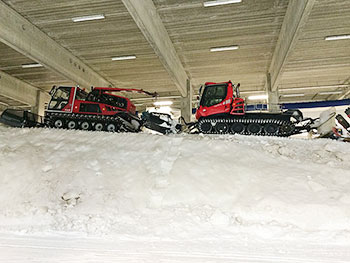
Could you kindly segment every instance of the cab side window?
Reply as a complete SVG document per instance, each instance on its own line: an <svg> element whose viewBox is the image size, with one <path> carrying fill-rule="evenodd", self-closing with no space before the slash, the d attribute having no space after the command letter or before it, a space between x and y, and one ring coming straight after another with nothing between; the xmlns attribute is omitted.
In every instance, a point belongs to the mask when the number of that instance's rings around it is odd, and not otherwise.
<svg viewBox="0 0 350 263"><path fill-rule="evenodd" d="M101 113L101 108L100 110L99 104L83 103L81 103L80 106L80 112L98 113Z"/></svg>

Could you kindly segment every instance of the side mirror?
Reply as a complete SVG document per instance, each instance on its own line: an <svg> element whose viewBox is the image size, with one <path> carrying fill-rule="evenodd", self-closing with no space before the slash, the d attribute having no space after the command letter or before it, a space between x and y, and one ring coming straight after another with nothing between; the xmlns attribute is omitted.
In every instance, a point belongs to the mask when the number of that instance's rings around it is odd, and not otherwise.
<svg viewBox="0 0 350 263"><path fill-rule="evenodd" d="M53 95L56 91L57 90L57 86L54 85L50 91L49 94L50 96L54 96Z"/></svg>
<svg viewBox="0 0 350 263"><path fill-rule="evenodd" d="M240 97L240 92L239 87L240 89L240 84L239 82L236 86L235 91L236 91L236 95L239 99Z"/></svg>

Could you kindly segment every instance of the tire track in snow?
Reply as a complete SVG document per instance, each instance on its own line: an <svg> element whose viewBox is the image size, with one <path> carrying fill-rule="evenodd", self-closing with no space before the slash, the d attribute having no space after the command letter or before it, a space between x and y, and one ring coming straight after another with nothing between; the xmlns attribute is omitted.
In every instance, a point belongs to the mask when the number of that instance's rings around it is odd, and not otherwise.
<svg viewBox="0 0 350 263"><path fill-rule="evenodd" d="M169 141L168 147L161 152L159 164L161 169L154 169L153 173L157 174L153 187L151 189L152 196L151 197L151 207L161 207L164 196L164 193L169 185L169 177L175 163L178 158L179 154L178 149L184 139L180 137L178 138L173 138L173 140Z"/></svg>
<svg viewBox="0 0 350 263"><path fill-rule="evenodd" d="M277 247L278 243L250 244L248 245L238 241L234 242L212 240L193 242L195 241L160 241L146 242L122 240L106 242L106 241L88 239L84 240L67 239L61 240L56 237L50 239L12 238L0 238L0 257L2 262L42 262L49 263L66 261L71 262L172 262L214 262L275 263L348 263L350 258L347 247L329 246L313 246L298 244L294 248L292 244L284 245L288 247L288 251L282 252L286 248Z"/></svg>

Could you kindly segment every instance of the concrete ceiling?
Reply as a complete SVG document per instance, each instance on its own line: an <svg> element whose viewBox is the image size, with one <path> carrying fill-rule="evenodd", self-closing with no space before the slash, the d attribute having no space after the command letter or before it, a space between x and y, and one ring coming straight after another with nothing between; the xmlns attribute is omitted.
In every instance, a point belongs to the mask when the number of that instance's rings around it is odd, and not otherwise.
<svg viewBox="0 0 350 263"><path fill-rule="evenodd" d="M241 3L207 8L203 7L203 0L152 0L186 72L191 79L195 92L201 84L207 81L226 81L241 82L241 90L247 95L265 91L266 75L269 68L289 2L288 0L245 0ZM178 98L180 93L152 47L141 32L121 0L101 0L97 1L87 0L1 0L5 3L109 82L114 86L132 88L141 88L151 91L156 91L163 96L174 96ZM344 93L349 89L350 67L350 40L334 41L324 41L325 36L331 35L350 34L350 0L317 0L312 10L308 21L295 47L287 59L279 85L280 94L305 94L305 97L280 97L281 101L302 101L328 99L335 99L343 95L318 95L322 91L340 91ZM22 65L36 62L0 42L0 70L43 90L49 90L52 85L76 85L73 81L45 67L24 69ZM104 13L106 19L77 23L73 23L71 18ZM239 45L239 50L222 52L210 52L210 47ZM135 55L138 59L125 61L112 61L111 57Z"/></svg>
<svg viewBox="0 0 350 263"><path fill-rule="evenodd" d="M241 82L244 87L251 89L262 89L265 82L266 73L279 33L287 7L289 1L272 1L268 0L252 1L247 0L241 4L204 8L200 0L194 1L154 0L159 12L185 68L192 77L193 83L197 86L207 81L226 81L230 79L235 82ZM210 47L231 46L239 45L240 49L236 51L224 52L210 52Z"/></svg>
<svg viewBox="0 0 350 263"><path fill-rule="evenodd" d="M349 86L344 86L329 88L326 87L322 89L310 91L309 98L314 100L335 99L340 95L321 95L316 93L319 91L325 91L336 90L344 92L350 89L350 40L330 41L325 41L324 38L331 35L337 35L350 34L350 1L344 0L318 0L314 6L307 24L302 33L302 35L297 44L286 65L280 85L279 89L313 86L323 86L341 84L346 84ZM297 89L293 92L299 93Z"/></svg>
<svg viewBox="0 0 350 263"><path fill-rule="evenodd" d="M22 65L35 64L36 62L11 48L0 42L0 70L3 71L12 76L25 81L41 89L45 90L49 90L53 85L57 85L58 82L61 85L74 85L74 83L68 81L64 78L44 67L32 68L22 68Z"/></svg>

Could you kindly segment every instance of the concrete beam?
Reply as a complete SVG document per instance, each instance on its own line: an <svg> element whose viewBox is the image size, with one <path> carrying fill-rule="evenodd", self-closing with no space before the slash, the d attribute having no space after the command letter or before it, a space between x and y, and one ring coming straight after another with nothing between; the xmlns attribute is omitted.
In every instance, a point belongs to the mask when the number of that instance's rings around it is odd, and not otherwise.
<svg viewBox="0 0 350 263"><path fill-rule="evenodd" d="M345 80L343 84L346 85L345 88L344 93L340 95L338 99L344 99L350 96L350 76L349 78Z"/></svg>
<svg viewBox="0 0 350 263"><path fill-rule="evenodd" d="M345 99L349 97L350 97L350 86L346 89L348 90L337 99Z"/></svg>
<svg viewBox="0 0 350 263"><path fill-rule="evenodd" d="M0 71L0 95L20 102L29 106L36 106L37 104L37 98L38 92L39 90L35 87L29 84L11 76L6 73Z"/></svg>
<svg viewBox="0 0 350 263"><path fill-rule="evenodd" d="M283 72L284 65L286 64L288 57L293 50L301 34L302 30L306 24L313 7L316 0L290 0L283 23L281 29L278 40L272 59L269 69L269 73L271 76L271 91L277 90L279 81Z"/></svg>
<svg viewBox="0 0 350 263"><path fill-rule="evenodd" d="M122 0L122 1L145 37L152 47L183 97L186 96L186 82L188 77L178 56L173 44L152 0Z"/></svg>
<svg viewBox="0 0 350 263"><path fill-rule="evenodd" d="M19 14L3 2L0 0L0 41L26 56L68 79L83 87L88 88L92 86L109 86L110 83L72 54Z"/></svg>

